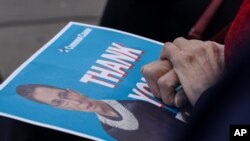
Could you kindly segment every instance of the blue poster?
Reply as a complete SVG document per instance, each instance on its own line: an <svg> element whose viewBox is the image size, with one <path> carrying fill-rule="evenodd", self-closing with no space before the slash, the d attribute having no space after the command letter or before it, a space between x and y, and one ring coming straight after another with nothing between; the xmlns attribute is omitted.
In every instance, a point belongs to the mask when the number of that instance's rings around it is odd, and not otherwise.
<svg viewBox="0 0 250 141"><path fill-rule="evenodd" d="M112 29L79 23L71 22L59 32L59 33L25 62L7 79L0 85L0 114L4 116L25 122L65 132L86 138L97 140L165 140L173 138L173 134L177 134L184 123L178 118L180 113L175 108L166 106L159 100L153 97L141 73L141 67L148 63L159 59L160 52L163 46L162 43L132 34Z"/></svg>

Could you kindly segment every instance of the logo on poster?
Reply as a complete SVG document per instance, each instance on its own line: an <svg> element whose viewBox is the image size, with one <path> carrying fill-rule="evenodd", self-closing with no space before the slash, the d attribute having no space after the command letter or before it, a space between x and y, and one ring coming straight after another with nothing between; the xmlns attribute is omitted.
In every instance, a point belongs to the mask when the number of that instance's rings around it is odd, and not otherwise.
<svg viewBox="0 0 250 141"><path fill-rule="evenodd" d="M74 41L69 44L69 45L59 49L58 48L59 52L66 53L67 53L75 49L84 39L92 30L91 28L87 28L84 30L79 34L77 36L75 40L72 40Z"/></svg>

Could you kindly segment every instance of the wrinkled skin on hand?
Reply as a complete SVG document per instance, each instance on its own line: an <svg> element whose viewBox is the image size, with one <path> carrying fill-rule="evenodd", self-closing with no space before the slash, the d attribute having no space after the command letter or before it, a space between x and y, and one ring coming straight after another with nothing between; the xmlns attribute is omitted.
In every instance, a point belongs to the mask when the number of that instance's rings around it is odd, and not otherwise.
<svg viewBox="0 0 250 141"><path fill-rule="evenodd" d="M211 86L217 81L224 69L224 46L214 42L208 41L204 42L199 40L187 40L181 37L174 40L174 42L169 42L165 43L164 47L161 53L160 60L146 65L142 68L142 72L146 79L153 94L157 97L161 98L163 102L169 105L173 105L179 107L183 106L188 101L194 106L200 96L205 90ZM176 92L175 89L178 84L181 84L184 90L185 91Z"/></svg>

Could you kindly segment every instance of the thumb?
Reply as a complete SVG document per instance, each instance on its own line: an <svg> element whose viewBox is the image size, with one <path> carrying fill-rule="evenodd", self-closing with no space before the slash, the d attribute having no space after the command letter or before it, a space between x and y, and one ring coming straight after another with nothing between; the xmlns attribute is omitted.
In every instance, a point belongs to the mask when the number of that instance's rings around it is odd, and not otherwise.
<svg viewBox="0 0 250 141"><path fill-rule="evenodd" d="M188 100L186 96L184 91L182 90L180 90L180 91L176 93L174 100L174 105L178 108L184 107L188 102Z"/></svg>

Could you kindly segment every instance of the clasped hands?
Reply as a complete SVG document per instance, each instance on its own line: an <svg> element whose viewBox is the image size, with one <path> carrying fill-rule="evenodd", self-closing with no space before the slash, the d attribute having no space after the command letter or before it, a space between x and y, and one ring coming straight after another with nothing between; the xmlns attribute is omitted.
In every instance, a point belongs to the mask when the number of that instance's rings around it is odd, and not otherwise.
<svg viewBox="0 0 250 141"><path fill-rule="evenodd" d="M188 40L184 38L180 37L171 42L166 42L160 56L160 59L154 62L148 64L142 67L142 72L147 82L152 93L157 97L161 99L165 104L178 107L183 107L188 101L194 106L201 95L205 90L215 84L221 75L224 69L224 45L219 44L215 42L210 41L192 40ZM176 87L181 84L183 88L183 90L177 92Z"/></svg>

